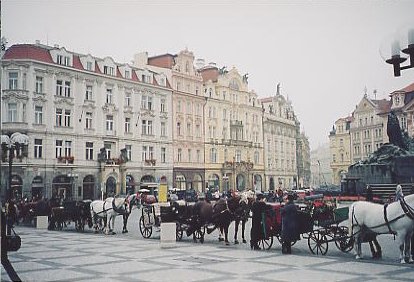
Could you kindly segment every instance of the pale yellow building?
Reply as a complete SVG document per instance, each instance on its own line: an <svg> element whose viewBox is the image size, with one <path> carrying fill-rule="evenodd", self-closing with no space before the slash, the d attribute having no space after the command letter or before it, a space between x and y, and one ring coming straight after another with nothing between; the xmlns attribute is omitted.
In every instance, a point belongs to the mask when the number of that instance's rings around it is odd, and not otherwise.
<svg viewBox="0 0 414 282"><path fill-rule="evenodd" d="M225 67L218 69L215 64L210 64L199 69L204 81L203 92L206 99L205 114L205 174L208 188L224 190L234 189L243 190L247 189L264 190L264 176L262 126L262 107L255 92L249 91L247 74L243 76L234 68L228 71Z"/></svg>
<svg viewBox="0 0 414 282"><path fill-rule="evenodd" d="M331 161L330 165L332 170L332 184L340 185L341 181L345 176L351 163L351 143L350 126L353 119L351 115L350 117L341 118L336 121L334 126L329 136L330 143Z"/></svg>

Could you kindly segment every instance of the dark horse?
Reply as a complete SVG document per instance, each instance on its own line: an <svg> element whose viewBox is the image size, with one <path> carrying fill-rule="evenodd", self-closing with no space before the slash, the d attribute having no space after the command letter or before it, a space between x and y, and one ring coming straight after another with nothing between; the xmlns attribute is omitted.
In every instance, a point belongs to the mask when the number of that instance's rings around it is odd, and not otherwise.
<svg viewBox="0 0 414 282"><path fill-rule="evenodd" d="M242 228L242 242L245 243L247 242L244 235L245 233L245 227L249 217L251 208L254 201L254 195L253 191L252 194L248 193L249 191L241 195L241 199L239 201L239 205L236 209L234 213L235 227L234 242L235 244L239 244L239 242L237 238L238 234L239 225L241 222Z"/></svg>
<svg viewBox="0 0 414 282"><path fill-rule="evenodd" d="M210 233L216 228L220 230L221 234L224 233L224 240L227 246L229 245L228 236L228 230L231 223L236 217L235 215L240 206L240 196L236 196L228 199L219 199L213 206L209 203L205 201L200 201L196 203L193 207L192 219L190 221L189 227L187 230L187 236L193 235L195 231L199 230L199 231L207 225L207 232ZM221 235L218 240L223 241ZM202 234L204 232L199 232ZM203 241L203 238L200 239Z"/></svg>
<svg viewBox="0 0 414 282"><path fill-rule="evenodd" d="M135 205L138 209L139 208L141 204L140 200L141 202L140 196L139 198L137 194L131 194L133 195L128 195L126 198L125 206L126 212L122 213L123 219L123 228L122 233L128 233L127 226L129 216L132 211L132 210Z"/></svg>

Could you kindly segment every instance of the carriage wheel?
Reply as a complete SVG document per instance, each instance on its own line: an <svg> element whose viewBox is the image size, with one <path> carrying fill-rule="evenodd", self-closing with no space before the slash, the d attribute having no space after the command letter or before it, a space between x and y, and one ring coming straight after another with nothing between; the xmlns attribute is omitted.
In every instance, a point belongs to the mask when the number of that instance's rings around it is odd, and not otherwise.
<svg viewBox="0 0 414 282"><path fill-rule="evenodd" d="M140 231L143 237L147 239L147 238L151 237L152 233L152 226L147 226L145 225L145 221L144 216L141 216L139 221L139 225Z"/></svg>
<svg viewBox="0 0 414 282"><path fill-rule="evenodd" d="M180 223L176 222L176 239L177 241L181 241L183 236L183 230Z"/></svg>
<svg viewBox="0 0 414 282"><path fill-rule="evenodd" d="M354 242L354 238L348 236L348 227L344 226L339 226L334 235L334 238L335 244L339 250L340 249L343 252L350 252L353 248Z"/></svg>
<svg viewBox="0 0 414 282"><path fill-rule="evenodd" d="M268 250L272 247L273 243L273 236L269 236L267 239L263 239L258 242L259 247L263 250Z"/></svg>
<svg viewBox="0 0 414 282"><path fill-rule="evenodd" d="M324 255L327 253L328 249L328 244L327 240L326 235L322 234L319 230L314 230L316 231L311 232L308 239L308 246L313 255L314 254L318 255L320 254Z"/></svg>

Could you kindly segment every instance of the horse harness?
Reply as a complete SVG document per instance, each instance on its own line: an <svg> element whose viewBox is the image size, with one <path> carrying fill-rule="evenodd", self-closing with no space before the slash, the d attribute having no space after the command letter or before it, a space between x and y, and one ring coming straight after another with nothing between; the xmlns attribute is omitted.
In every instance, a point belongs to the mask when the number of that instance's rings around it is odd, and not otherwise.
<svg viewBox="0 0 414 282"><path fill-rule="evenodd" d="M389 231L389 234L393 234L395 237L396 233L396 232L392 230L390 224L406 216L410 218L412 220L414 220L414 208L407 204L404 198L403 196L399 201L402 209L404 213L401 215L391 220L388 220L387 213L388 202L384 205L383 212L385 222L386 223L375 226L367 228L371 230L382 226L386 225ZM359 224L354 214L354 208L352 213L353 221L354 219L357 224L356 225L360 225ZM355 226L353 223L352 227ZM376 234L380 234L382 233L378 233Z"/></svg>
<svg viewBox="0 0 414 282"><path fill-rule="evenodd" d="M116 212L123 215L127 213L126 208L127 204L126 201L124 202L125 208L125 210L123 210L119 208L116 207L114 203L115 201L115 197L114 200L110 203L112 203L112 207L105 209L105 207L106 201L103 201L102 210L102 211L96 213L98 215L102 213L104 213L108 211L113 209Z"/></svg>

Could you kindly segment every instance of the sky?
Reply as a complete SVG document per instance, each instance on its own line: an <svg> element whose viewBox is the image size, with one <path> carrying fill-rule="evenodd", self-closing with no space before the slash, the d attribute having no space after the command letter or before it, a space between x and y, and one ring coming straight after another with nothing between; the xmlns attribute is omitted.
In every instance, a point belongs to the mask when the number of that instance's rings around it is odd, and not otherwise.
<svg viewBox="0 0 414 282"><path fill-rule="evenodd" d="M118 0L57 0L53 1L31 0L3 0L1 10L2 36L6 37L9 46L20 43L34 43L38 40L51 46L57 44L71 51L103 58L109 56L119 63L131 63L134 54L145 51L151 56L168 53L175 54L186 48L193 52L196 58L203 58L206 63L214 62L219 66L236 67L241 75L248 73L249 90L254 90L261 98L275 95L276 85L280 83L281 94L289 99L300 122L302 131L308 136L312 150L329 141L328 136L336 119L350 115L366 92L369 97L378 99L389 98L388 94L414 82L414 68L402 71L401 77L394 77L391 65L385 63L381 55L390 53L392 39L403 39L408 28L414 28L414 1L408 0L390 1L288 1L241 0L223 1L212 0L188 1L166 0L134 1Z"/></svg>

